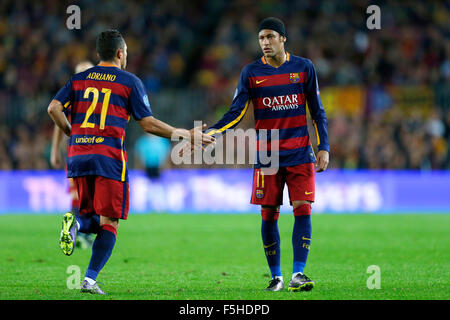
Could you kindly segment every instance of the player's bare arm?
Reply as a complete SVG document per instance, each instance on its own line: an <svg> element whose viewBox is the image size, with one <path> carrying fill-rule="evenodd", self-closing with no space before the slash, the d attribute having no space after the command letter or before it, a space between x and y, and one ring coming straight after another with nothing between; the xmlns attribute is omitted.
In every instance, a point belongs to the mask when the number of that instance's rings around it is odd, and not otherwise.
<svg viewBox="0 0 450 320"><path fill-rule="evenodd" d="M206 129L206 124L203 124L203 126L196 127L190 130L179 128L175 128L164 122L153 117L153 116L142 118L139 123L143 130L149 133L157 135L162 137L169 138L173 137L185 139L190 141L194 145L208 145L214 142L215 138L202 132L202 130Z"/></svg>
<svg viewBox="0 0 450 320"><path fill-rule="evenodd" d="M68 136L70 136L71 129L71 125L63 111L63 106L60 101L56 100L52 100L49 105L47 110L49 115L57 126Z"/></svg>
<svg viewBox="0 0 450 320"><path fill-rule="evenodd" d="M55 125L52 138L50 157L50 163L53 169L59 169L61 166L62 162L61 151L60 153L61 144L63 136L63 132L59 127Z"/></svg>

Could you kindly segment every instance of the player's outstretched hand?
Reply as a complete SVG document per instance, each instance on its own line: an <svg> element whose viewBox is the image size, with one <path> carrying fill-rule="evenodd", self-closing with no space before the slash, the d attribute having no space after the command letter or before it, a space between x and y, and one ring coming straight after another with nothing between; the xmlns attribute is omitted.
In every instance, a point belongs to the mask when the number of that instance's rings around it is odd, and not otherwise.
<svg viewBox="0 0 450 320"><path fill-rule="evenodd" d="M329 152L325 150L322 150L318 152L316 165L317 169L316 172L322 172L326 170L329 163Z"/></svg>
<svg viewBox="0 0 450 320"><path fill-rule="evenodd" d="M179 156L189 155L195 150L199 148L205 150L208 145L215 145L216 141L215 137L202 132L207 128L207 124L202 125L189 130L190 136L190 140L186 140L182 142L182 146L179 152Z"/></svg>
<svg viewBox="0 0 450 320"><path fill-rule="evenodd" d="M194 150L195 148L195 147L190 141L186 140L184 140L181 145L181 147L178 153L178 154L180 157L185 156L190 156Z"/></svg>
<svg viewBox="0 0 450 320"><path fill-rule="evenodd" d="M190 142L196 147L200 147L204 150L207 145L211 144L215 144L215 137L211 136L202 132L207 128L207 124L203 124L202 126L197 126L190 130Z"/></svg>

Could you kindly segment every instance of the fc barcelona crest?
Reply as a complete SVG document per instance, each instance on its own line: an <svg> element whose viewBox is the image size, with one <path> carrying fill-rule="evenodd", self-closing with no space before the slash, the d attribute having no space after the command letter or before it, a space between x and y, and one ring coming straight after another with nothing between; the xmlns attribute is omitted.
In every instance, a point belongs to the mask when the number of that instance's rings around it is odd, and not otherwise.
<svg viewBox="0 0 450 320"><path fill-rule="evenodd" d="M256 189L256 198L261 199L264 197L264 190L260 189Z"/></svg>
<svg viewBox="0 0 450 320"><path fill-rule="evenodd" d="M290 83L299 83L300 81L300 77L299 73L290 73Z"/></svg>

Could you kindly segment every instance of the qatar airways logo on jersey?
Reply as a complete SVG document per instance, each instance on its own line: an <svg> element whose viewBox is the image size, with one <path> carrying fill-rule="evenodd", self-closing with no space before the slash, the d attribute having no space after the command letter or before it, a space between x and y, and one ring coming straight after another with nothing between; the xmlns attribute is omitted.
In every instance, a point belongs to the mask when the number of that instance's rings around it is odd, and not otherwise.
<svg viewBox="0 0 450 320"><path fill-rule="evenodd" d="M264 97L261 102L264 107L273 109L271 111L275 111L291 109L297 109L301 105L305 103L304 96L303 94L292 94L290 95L285 95L270 97Z"/></svg>

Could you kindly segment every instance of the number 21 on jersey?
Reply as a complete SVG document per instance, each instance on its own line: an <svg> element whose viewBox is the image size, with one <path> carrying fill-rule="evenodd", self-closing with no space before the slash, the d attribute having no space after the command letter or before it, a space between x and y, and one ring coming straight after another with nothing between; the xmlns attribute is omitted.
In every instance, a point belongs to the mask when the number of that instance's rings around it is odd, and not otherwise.
<svg viewBox="0 0 450 320"><path fill-rule="evenodd" d="M86 110L86 115L84 120L80 127L81 128L94 128L96 124L88 121L90 117L96 108L99 96L99 90L94 87L88 87L84 92L83 98L88 99L90 94L93 93L93 98L91 103L87 111ZM103 103L102 104L100 122L99 129L102 130L105 128L106 117L110 99L111 93L111 89L103 88L102 87L101 91L104 95Z"/></svg>

